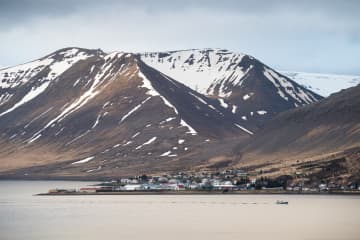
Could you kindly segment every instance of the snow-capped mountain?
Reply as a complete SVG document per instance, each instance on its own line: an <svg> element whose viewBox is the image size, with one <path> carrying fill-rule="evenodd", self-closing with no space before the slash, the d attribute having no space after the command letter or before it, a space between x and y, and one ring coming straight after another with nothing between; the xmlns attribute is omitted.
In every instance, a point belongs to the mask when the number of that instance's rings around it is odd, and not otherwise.
<svg viewBox="0 0 360 240"><path fill-rule="evenodd" d="M246 73L247 69L237 66L245 55L230 52L226 50L215 49L192 49L192 50L146 53L141 54L141 58L145 63L166 74L180 81L191 88L203 94L212 95L217 95L220 97L230 97L232 88L226 89L226 80L231 77L230 81L234 86L240 84L242 79ZM222 84L216 92L215 91L216 84Z"/></svg>
<svg viewBox="0 0 360 240"><path fill-rule="evenodd" d="M193 90L143 63L138 56L130 53L116 52L106 54L99 50L90 50L75 48L66 48L38 60L14 67L0 70L0 100L0 145L2 150L0 154L0 171L22 167L33 173L45 167L47 174L74 174L87 175L128 173L147 169L153 171L189 167L193 166L204 160L200 157L195 159L190 157L211 142L227 137L247 138L253 134L248 128L245 120L237 118L229 108L225 108L218 100L209 98ZM30 170L29 166L36 166Z"/></svg>
<svg viewBox="0 0 360 240"><path fill-rule="evenodd" d="M257 125L271 118L276 114L282 111L315 102L323 98L272 69L251 56L222 49L192 49L190 50L163 52L141 53L141 60L150 66L178 81L201 93L210 97L219 99L224 105L229 107L238 117L252 122Z"/></svg>
<svg viewBox="0 0 360 240"><path fill-rule="evenodd" d="M57 52L34 61L13 67L4 68L0 70L0 106L5 105L10 101L15 101L17 102L10 107L0 113L0 117L12 111L35 98L48 88L50 83L59 77L63 73L81 60L85 60L95 56L100 52L83 49L73 48L66 50Z"/></svg>
<svg viewBox="0 0 360 240"><path fill-rule="evenodd" d="M352 75L327 74L317 73L296 72L288 71L280 71L280 73L294 80L298 83L310 90L322 96L326 97L333 93L340 91L340 90L349 88L360 84L360 76Z"/></svg>
<svg viewBox="0 0 360 240"><path fill-rule="evenodd" d="M100 50L92 50L77 48L65 48L37 60L17 66L0 69L0 148L0 175L53 176L111 176L180 170L203 166L219 166L224 161L229 164L240 159L241 155L233 154L242 149L238 142L248 144L265 122L271 120L274 126L274 115L304 105L314 106L322 97L302 86L250 56L219 49L207 49L149 53L104 52ZM283 120L280 125L287 124Z"/></svg>

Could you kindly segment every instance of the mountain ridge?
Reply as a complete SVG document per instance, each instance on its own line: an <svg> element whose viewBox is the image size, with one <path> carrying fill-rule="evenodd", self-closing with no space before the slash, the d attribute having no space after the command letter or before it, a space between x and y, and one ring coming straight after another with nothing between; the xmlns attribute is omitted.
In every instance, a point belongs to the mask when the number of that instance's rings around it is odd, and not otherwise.
<svg viewBox="0 0 360 240"><path fill-rule="evenodd" d="M292 108L318 101L323 98L322 97L303 87L272 69L253 57L245 54L232 52L225 49L202 49L160 52L146 52L139 55L146 64L154 68L183 83L193 89L201 93L210 97L216 98L230 106L238 117L252 122L259 127L265 122L270 119L279 112Z"/></svg>
<svg viewBox="0 0 360 240"><path fill-rule="evenodd" d="M30 178L47 178L74 177L95 179L105 176L130 175L209 168L230 167L237 163L242 164L249 163L252 155L256 156L257 147L264 150L268 144L259 140L259 134L267 137L265 129L283 112L306 108L324 102L323 98L303 87L250 56L230 52L223 49L194 50L194 56L188 55L190 50L184 50L186 56L177 58L178 50L167 53L158 58L144 59L144 55L117 51L106 53L98 49L64 48L31 62L0 70L0 148L0 175ZM188 78L194 72L200 76L213 76L207 83L206 94L195 90L183 79L179 79L170 71L160 71L159 67L148 63L155 60L167 67L175 63L175 68L180 69ZM260 141L256 146L250 147L252 142ZM193 78L193 82L201 81L201 78ZM287 125L286 121L279 121L283 125ZM277 142L270 137L268 141ZM221 75L212 75L214 71ZM273 137L279 133L273 133Z"/></svg>
<svg viewBox="0 0 360 240"><path fill-rule="evenodd" d="M231 134L241 138L252 134L243 125L244 121L235 119L232 113L218 102L194 91L144 64L132 53L115 52L105 55L98 53L77 61L71 60L79 54L83 55L79 49L64 49L57 52L64 58L46 61L56 64L64 60L67 68L57 76L52 75L49 67L41 63L35 66L36 71L32 75L32 69L22 69L12 72L11 68L0 73L7 76L2 82L1 89L3 95L13 88L26 89L17 93L1 105L0 127L2 131L1 147L5 150L0 153L2 171L11 170L20 166L24 168L44 165L55 174L66 174L94 175L114 172L131 172L160 167L164 169L179 168L187 163L189 167L205 159L193 160L186 160L187 156L195 154L202 145ZM47 85L32 98L22 101L28 95L39 88L38 82ZM30 153L43 152L43 155L32 154L30 161ZM54 54L47 57L53 59ZM19 159L17 163L11 159ZM50 168L55 164L57 168Z"/></svg>

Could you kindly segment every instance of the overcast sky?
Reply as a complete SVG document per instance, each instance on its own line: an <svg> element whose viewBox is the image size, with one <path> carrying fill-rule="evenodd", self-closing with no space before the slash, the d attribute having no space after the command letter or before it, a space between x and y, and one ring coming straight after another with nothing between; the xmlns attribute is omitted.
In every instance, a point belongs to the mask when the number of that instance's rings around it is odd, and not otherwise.
<svg viewBox="0 0 360 240"><path fill-rule="evenodd" d="M122 1L102 0L0 0L0 66L10 66L38 58L63 47L76 46L87 48L100 48L106 51L118 50L135 52L146 51L157 51L212 47L223 48L252 55L278 70L291 70L313 72L352 74L360 74L360 1L343 0L339 1L323 0L302 1L250 0L213 0L171 0L136 0Z"/></svg>

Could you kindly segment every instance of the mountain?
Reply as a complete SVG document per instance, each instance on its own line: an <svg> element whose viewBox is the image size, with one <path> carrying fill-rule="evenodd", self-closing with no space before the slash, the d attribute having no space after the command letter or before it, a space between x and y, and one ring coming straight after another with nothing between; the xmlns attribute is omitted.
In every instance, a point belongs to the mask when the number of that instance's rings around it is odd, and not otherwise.
<svg viewBox="0 0 360 240"><path fill-rule="evenodd" d="M152 52L139 54L142 60L148 65L199 92L212 98L217 99L226 107L230 108L235 115L254 124L259 127L268 120L278 113L293 108L316 102L323 97L307 89L288 78L282 75L251 56L222 49L191 49L191 50L160 52Z"/></svg>
<svg viewBox="0 0 360 240"><path fill-rule="evenodd" d="M298 179L307 181L310 179L324 180L324 178L334 181L355 182L360 180L360 85L342 91L331 96L317 103L287 111L280 114L266 124L264 128L256 133L251 139L243 141L234 149L238 158L238 166L247 167L261 171L269 175L289 175L294 176L299 173Z"/></svg>
<svg viewBox="0 0 360 240"><path fill-rule="evenodd" d="M358 102L356 93L335 95L325 99L277 72L251 56L218 49L187 50L157 53L129 53L116 51L111 53L79 48L65 48L34 61L0 70L0 177L52 178L75 178L98 179L105 176L110 177L148 173L158 174L163 172L230 167L236 165L255 168L259 166L274 166L278 161L285 162L292 159L302 160L332 152L340 152L352 147L357 147L358 140L357 119ZM284 169L279 165L276 169Z"/></svg>
<svg viewBox="0 0 360 240"><path fill-rule="evenodd" d="M204 160L200 157L195 159L191 156L209 143L226 137L247 138L253 133L246 128L247 121L236 118L234 114L217 100L206 97L143 63L138 56L130 53L116 52L106 54L100 50L91 50L76 48L66 48L55 52L38 60L14 67L2 69L0 73L0 145L2 150L0 154L0 169L5 175L17 168L16 173L34 177L43 174L48 176L69 175L85 176L129 174L189 168Z"/></svg>
<svg viewBox="0 0 360 240"><path fill-rule="evenodd" d="M298 72L284 71L280 71L280 73L292 79L303 86L312 91L322 96L326 97L333 93L340 91L340 90L349 88L360 84L360 76L352 75L327 74L315 73Z"/></svg>

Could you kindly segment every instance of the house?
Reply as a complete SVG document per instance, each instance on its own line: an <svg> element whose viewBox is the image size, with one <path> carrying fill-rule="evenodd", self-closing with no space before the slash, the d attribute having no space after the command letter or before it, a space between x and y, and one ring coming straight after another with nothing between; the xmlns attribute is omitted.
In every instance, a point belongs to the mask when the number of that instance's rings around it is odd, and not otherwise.
<svg viewBox="0 0 360 240"><path fill-rule="evenodd" d="M327 191L328 189L328 188L327 184L321 184L318 186L320 191Z"/></svg>
<svg viewBox="0 0 360 240"><path fill-rule="evenodd" d="M123 186L122 189L123 190L127 191L131 191L144 190L144 189L143 185L139 184L127 184Z"/></svg>
<svg viewBox="0 0 360 240"><path fill-rule="evenodd" d="M94 193L99 189L95 187L83 187L85 188L80 188L80 192L93 193Z"/></svg>
<svg viewBox="0 0 360 240"><path fill-rule="evenodd" d="M129 182L132 184L138 184L140 182L136 179L133 179Z"/></svg>
<svg viewBox="0 0 360 240"><path fill-rule="evenodd" d="M158 182L163 183L167 183L168 182L168 178L166 177L162 177L164 176L158 178Z"/></svg>
<svg viewBox="0 0 360 240"><path fill-rule="evenodd" d="M177 183L173 184L167 184L167 190L174 190L178 191L181 190L185 190L185 188L184 184L180 184Z"/></svg>
<svg viewBox="0 0 360 240"><path fill-rule="evenodd" d="M127 178L122 178L120 181L121 184L127 184L131 182L131 180Z"/></svg>
<svg viewBox="0 0 360 240"><path fill-rule="evenodd" d="M214 189L219 190L235 190L233 189L237 188L237 186L232 184L232 182L230 181L224 181L226 182L222 182L219 184L213 185Z"/></svg>
<svg viewBox="0 0 360 240"><path fill-rule="evenodd" d="M191 184L187 187L192 190L199 189L201 188L200 184L194 183Z"/></svg>
<svg viewBox="0 0 360 240"><path fill-rule="evenodd" d="M171 179L167 182L170 184L178 184L180 181L176 179Z"/></svg>

